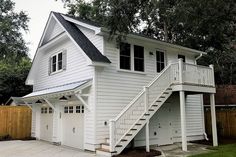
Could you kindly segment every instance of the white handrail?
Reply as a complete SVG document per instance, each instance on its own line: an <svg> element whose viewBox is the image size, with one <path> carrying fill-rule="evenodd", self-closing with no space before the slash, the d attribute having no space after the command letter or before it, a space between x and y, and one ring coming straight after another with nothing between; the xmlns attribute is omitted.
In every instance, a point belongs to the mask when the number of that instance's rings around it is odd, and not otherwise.
<svg viewBox="0 0 236 157"><path fill-rule="evenodd" d="M131 107L134 102L136 102L139 97L145 92L143 88L143 90L128 104L121 112L120 112L116 118L112 119L112 121L116 121L122 116L125 111L126 111ZM148 87L150 87L162 74L163 73L172 65L176 63L171 63L173 64L170 64L163 69L161 73L152 80L147 86Z"/></svg>

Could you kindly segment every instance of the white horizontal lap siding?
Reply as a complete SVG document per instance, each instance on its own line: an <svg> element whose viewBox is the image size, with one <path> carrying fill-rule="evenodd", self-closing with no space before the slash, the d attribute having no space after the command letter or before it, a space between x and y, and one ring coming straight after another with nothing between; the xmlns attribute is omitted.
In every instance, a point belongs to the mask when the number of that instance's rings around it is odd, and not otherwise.
<svg viewBox="0 0 236 157"><path fill-rule="evenodd" d="M84 53L79 49L68 39L64 41L59 43L55 46L49 50L48 50L40 57L40 61L38 64L38 71L35 84L34 86L34 90L39 90L52 87L69 83L77 81L82 80L93 78L93 67L87 65L86 59L82 53ZM66 70L63 71L58 73L49 75L48 72L49 60L50 56L64 49L67 51L67 61Z"/></svg>
<svg viewBox="0 0 236 157"><path fill-rule="evenodd" d="M82 32L93 44L102 54L103 52L103 46L104 48L103 43L103 36L99 35L96 35L95 32L87 28L79 26L77 26Z"/></svg>
<svg viewBox="0 0 236 157"><path fill-rule="evenodd" d="M186 108L185 106L186 112L186 124L188 140L191 140L193 136L202 135L203 135L204 131L203 117L202 110L202 103L201 96L199 95L187 95L186 100ZM180 115L179 98L175 100L178 102L174 105L173 104L172 112L173 110L172 120L173 118L172 127L172 132L175 142L179 142L181 139L181 132Z"/></svg>
<svg viewBox="0 0 236 157"><path fill-rule="evenodd" d="M156 48L164 50L166 51L166 59L167 63L174 62L178 62L178 50L174 50L166 48L161 47L161 48L157 45L143 42L144 41L139 41L132 39L127 39L131 44L135 44L140 46L144 46L145 56L145 74L140 74L129 72L123 72L117 70L118 66L119 50L116 42L109 41L105 40L105 48L104 53L109 59L112 63L108 67L102 68L96 68L97 76L97 94L96 115L97 143L104 142L104 138L109 137L109 125L103 124L106 122L108 123L110 119L115 118L122 110L143 88L143 86L147 85L154 77L158 75L156 72L156 58L155 54ZM193 62L193 59L186 54L186 61ZM149 52L154 52L154 55L150 55Z"/></svg>

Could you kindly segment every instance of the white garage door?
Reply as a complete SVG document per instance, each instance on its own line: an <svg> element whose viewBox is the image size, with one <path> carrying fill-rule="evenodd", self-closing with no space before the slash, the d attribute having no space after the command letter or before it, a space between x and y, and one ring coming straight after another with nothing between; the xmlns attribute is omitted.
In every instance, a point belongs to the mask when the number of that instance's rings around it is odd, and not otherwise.
<svg viewBox="0 0 236 157"><path fill-rule="evenodd" d="M52 132L53 128L52 130L53 124L53 109L49 107L43 107L41 108L40 125L40 139L43 140L48 141L52 141Z"/></svg>
<svg viewBox="0 0 236 157"><path fill-rule="evenodd" d="M67 146L76 148L83 149L84 133L84 106L80 105L75 105L77 106L66 106L64 107L64 111L62 117L62 129L63 127L62 133L63 137L62 144Z"/></svg>

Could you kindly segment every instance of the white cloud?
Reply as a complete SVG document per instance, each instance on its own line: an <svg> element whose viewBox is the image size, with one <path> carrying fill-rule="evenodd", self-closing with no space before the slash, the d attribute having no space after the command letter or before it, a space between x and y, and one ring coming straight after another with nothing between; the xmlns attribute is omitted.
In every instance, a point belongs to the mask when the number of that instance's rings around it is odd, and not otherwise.
<svg viewBox="0 0 236 157"><path fill-rule="evenodd" d="M14 3L15 1L15 10L18 11L24 11L28 14L30 19L29 24L29 32L25 33L24 34L24 38L28 44L29 50L29 54L30 58L33 58L34 55L38 45L38 43L40 39L47 21L47 19L51 11L66 13L66 9L63 7L63 3L59 0L58 1L52 0L13 0Z"/></svg>

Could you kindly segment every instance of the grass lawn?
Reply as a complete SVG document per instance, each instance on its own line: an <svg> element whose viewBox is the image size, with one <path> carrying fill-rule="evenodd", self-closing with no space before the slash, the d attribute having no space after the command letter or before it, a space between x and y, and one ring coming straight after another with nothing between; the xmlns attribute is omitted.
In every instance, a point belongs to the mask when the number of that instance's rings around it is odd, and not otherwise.
<svg viewBox="0 0 236 157"><path fill-rule="evenodd" d="M236 157L236 144L229 144L227 145L222 145L216 148L212 148L212 150L214 150L213 152L202 154L190 156L193 157Z"/></svg>

